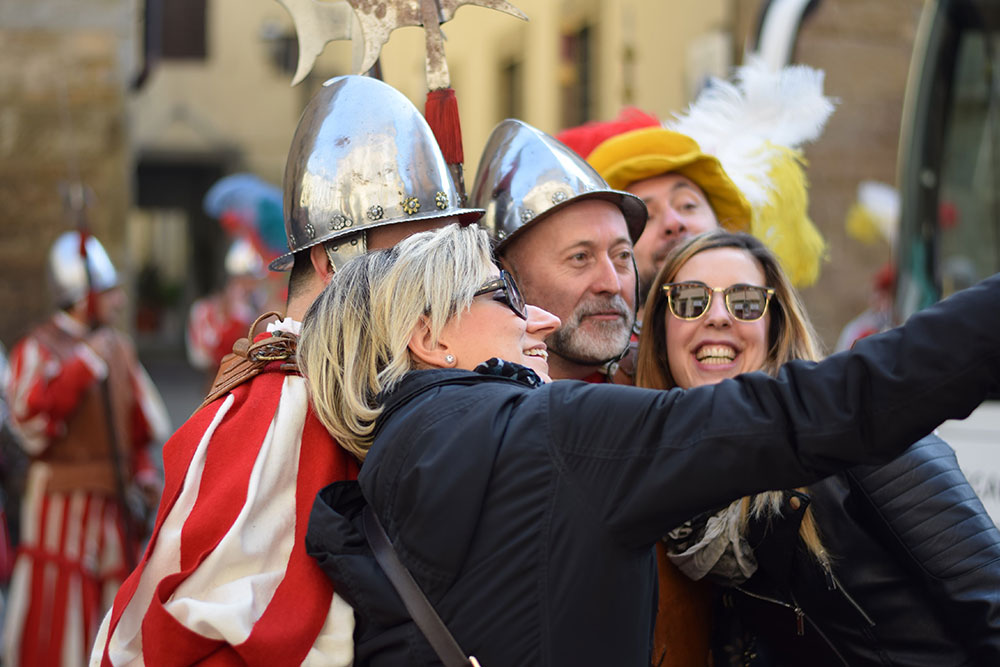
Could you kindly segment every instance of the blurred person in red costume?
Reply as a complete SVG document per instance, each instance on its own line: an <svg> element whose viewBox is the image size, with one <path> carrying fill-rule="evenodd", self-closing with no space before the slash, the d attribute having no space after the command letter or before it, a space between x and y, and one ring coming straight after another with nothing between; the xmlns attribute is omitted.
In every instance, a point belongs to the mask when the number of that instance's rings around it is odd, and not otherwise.
<svg viewBox="0 0 1000 667"><path fill-rule="evenodd" d="M208 383L214 379L223 358L232 351L235 342L246 335L249 328L264 306L265 293L262 289L266 271L264 263L257 251L247 239L239 238L231 243L224 260L226 279L223 289L193 302L189 314L186 332L186 346L189 364L206 373Z"/></svg>
<svg viewBox="0 0 1000 667"><path fill-rule="evenodd" d="M154 507L160 491L160 475L149 458L148 446L164 440L170 431L164 405L136 356L131 340L112 326L126 301L116 271L101 243L90 235L82 245L79 231L60 235L50 250L48 264L50 282L59 311L32 331L12 348L8 396L11 415L30 461L21 509L20 535L3 635L3 662L7 665L83 665L101 618L137 556L141 527L135 516Z"/></svg>
<svg viewBox="0 0 1000 667"><path fill-rule="evenodd" d="M893 327L893 305L896 287L896 269L892 251L895 247L899 221L900 197L895 187L876 181L867 180L859 183L856 202L849 208L845 223L845 228L849 236L868 245L882 245L889 250L889 259L873 274L867 308L848 322L840 332L834 350L838 352L849 349L857 340ZM942 212L942 221L948 217Z"/></svg>

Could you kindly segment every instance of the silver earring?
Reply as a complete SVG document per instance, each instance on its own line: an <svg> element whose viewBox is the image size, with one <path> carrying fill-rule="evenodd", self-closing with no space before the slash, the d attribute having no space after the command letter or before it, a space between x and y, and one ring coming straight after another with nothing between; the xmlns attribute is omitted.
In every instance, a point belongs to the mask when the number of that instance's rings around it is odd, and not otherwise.
<svg viewBox="0 0 1000 667"><path fill-rule="evenodd" d="M446 363L451 364L455 363L455 357L451 354L446 354L445 359Z"/></svg>

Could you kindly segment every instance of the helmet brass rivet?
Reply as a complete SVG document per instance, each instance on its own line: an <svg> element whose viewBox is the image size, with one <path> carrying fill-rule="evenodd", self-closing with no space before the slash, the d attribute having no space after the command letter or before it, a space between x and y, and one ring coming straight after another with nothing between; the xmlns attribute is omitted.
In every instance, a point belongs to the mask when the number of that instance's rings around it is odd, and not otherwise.
<svg viewBox="0 0 1000 667"><path fill-rule="evenodd" d="M435 195L435 202L438 209L443 210L447 209L449 202L448 197L446 193L442 191L438 191Z"/></svg>
<svg viewBox="0 0 1000 667"><path fill-rule="evenodd" d="M414 196L408 196L400 203L403 209L406 214L411 215L418 212L420 209L420 202L418 198Z"/></svg>

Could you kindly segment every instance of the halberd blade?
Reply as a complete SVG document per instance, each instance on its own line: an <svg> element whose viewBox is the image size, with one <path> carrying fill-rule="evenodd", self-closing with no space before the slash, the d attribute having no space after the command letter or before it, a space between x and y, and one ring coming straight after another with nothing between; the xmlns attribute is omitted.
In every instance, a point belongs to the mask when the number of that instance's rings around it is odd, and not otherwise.
<svg viewBox="0 0 1000 667"><path fill-rule="evenodd" d="M306 77L314 65L317 58L327 43L334 40L353 39L353 58L352 67L357 67L365 52L364 41L365 35L359 23L356 13L346 0L337 0L333 2L321 2L317 0L277 0L291 15L296 30L299 47L299 54L296 72L291 85L296 85ZM367 66L360 71L366 71L371 65Z"/></svg>
<svg viewBox="0 0 1000 667"><path fill-rule="evenodd" d="M368 70L376 61L391 32L399 27L422 26L421 0L347 0L356 12L364 42L364 53L360 73ZM475 5L504 12L525 20L527 16L513 5L505 0L436 0L439 24L452 19L457 8L464 5Z"/></svg>

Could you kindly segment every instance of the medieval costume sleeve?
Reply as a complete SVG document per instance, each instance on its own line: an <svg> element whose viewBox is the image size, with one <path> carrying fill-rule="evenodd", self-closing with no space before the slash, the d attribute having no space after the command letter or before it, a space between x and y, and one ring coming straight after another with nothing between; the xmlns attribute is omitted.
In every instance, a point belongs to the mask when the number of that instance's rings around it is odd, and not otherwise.
<svg viewBox="0 0 1000 667"><path fill-rule="evenodd" d="M56 351L41 340L37 334L28 336L13 349L11 357L11 377L8 391L11 411L24 437L24 445L30 455L39 455L44 451L51 437L65 432L67 418L76 408L84 392L107 374L107 364L81 340L57 357ZM56 315L53 324L66 326L70 318L60 313Z"/></svg>

